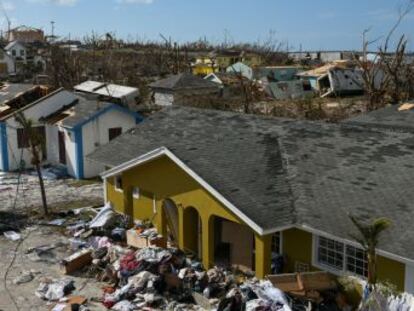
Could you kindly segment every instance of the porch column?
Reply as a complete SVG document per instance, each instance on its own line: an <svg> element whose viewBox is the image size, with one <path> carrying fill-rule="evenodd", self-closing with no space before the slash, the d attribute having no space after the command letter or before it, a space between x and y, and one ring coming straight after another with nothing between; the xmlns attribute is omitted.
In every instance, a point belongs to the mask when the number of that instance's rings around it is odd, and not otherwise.
<svg viewBox="0 0 414 311"><path fill-rule="evenodd" d="M163 206L163 200L156 200L154 194L153 200L153 204L155 204L156 213L155 218L155 224L154 224L157 229L158 233L164 237L166 239L168 238L167 223L165 212Z"/></svg>
<svg viewBox="0 0 414 311"><path fill-rule="evenodd" d="M263 279L266 275L270 274L271 268L271 242L272 236L268 235L262 236L255 234L255 266L256 278Z"/></svg>
<svg viewBox="0 0 414 311"><path fill-rule="evenodd" d="M210 216L206 218L202 218L202 262L205 269L208 269L214 265L214 233L215 235L214 228L214 216Z"/></svg>
<svg viewBox="0 0 414 311"><path fill-rule="evenodd" d="M181 204L177 204L178 216L178 246L180 249L185 251L185 244L184 239L185 231L184 224L185 226L184 219L184 209L182 205Z"/></svg>

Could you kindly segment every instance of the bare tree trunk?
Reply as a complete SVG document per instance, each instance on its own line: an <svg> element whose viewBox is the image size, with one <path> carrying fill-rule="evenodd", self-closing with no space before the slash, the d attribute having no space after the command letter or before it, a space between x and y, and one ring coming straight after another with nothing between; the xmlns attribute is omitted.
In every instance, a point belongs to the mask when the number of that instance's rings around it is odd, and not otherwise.
<svg viewBox="0 0 414 311"><path fill-rule="evenodd" d="M38 162L37 164L35 164L36 169L39 181L39 184L41 192L42 203L44 214L47 215L49 214L46 197L45 187L44 186L44 182L40 165Z"/></svg>
<svg viewBox="0 0 414 311"><path fill-rule="evenodd" d="M367 255L368 263L368 283L374 285L375 285L377 281L377 277L376 272L377 271L376 266L376 253L375 248L374 250L370 250Z"/></svg>
<svg viewBox="0 0 414 311"><path fill-rule="evenodd" d="M31 142L31 147L33 159L32 157L32 164L35 166L39 181L39 183L41 194L43 210L45 215L49 214L47 203L46 195L42 173L40 163L41 163L39 155L39 152L36 146Z"/></svg>

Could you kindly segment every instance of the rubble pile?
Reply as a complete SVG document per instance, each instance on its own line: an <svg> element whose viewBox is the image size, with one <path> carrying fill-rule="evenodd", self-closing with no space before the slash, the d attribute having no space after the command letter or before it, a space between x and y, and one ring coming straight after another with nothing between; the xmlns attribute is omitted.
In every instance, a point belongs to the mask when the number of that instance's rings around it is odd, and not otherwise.
<svg viewBox="0 0 414 311"><path fill-rule="evenodd" d="M80 273L105 284L102 288L102 297L90 297L99 301L108 309L125 311L132 310L168 310L172 311L191 310L211 310L224 311L241 310L254 311L259 310L270 311L279 310L283 311L298 310L298 304L302 309L310 303L306 299L302 301L293 299L283 291L277 288L268 280L258 280L243 274L238 274L219 266L205 270L199 260L192 259L179 249L172 247L167 247L165 242L155 229L145 224L136 224L132 231L143 241L129 240L128 235L128 219L118 214L108 205L96 212L86 209L70 213L76 220L66 226L70 239L70 246L73 251L71 255L60 262L62 271L66 275ZM58 307L74 289L73 282L68 276L58 280L45 278L41 280L36 295L44 300L56 302ZM66 221L63 217L63 221L52 222L62 227ZM144 246L131 248L130 241Z"/></svg>

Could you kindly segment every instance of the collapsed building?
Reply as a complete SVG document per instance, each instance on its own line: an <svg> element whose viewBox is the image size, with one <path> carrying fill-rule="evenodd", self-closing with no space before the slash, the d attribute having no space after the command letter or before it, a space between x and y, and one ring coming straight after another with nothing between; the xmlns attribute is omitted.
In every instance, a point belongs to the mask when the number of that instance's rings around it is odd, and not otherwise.
<svg viewBox="0 0 414 311"><path fill-rule="evenodd" d="M335 62L304 72L298 73L298 77L303 80L309 81L313 89L322 97L333 96L353 95L364 94L364 82L362 78L362 71L351 64L347 61L335 61Z"/></svg>

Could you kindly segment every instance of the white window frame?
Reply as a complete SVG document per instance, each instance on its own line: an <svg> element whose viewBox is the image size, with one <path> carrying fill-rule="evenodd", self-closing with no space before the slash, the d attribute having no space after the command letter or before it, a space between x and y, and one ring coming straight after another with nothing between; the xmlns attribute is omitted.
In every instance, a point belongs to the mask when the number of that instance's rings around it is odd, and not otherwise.
<svg viewBox="0 0 414 311"><path fill-rule="evenodd" d="M138 200L140 197L140 188L136 186L134 186L132 190L132 195L134 199Z"/></svg>
<svg viewBox="0 0 414 311"><path fill-rule="evenodd" d="M362 250L362 248L352 243L347 243L338 239L333 238L325 236L313 235L312 244L312 250L313 248L312 255L312 265L317 268L324 270L336 275L342 275L346 274L355 276L362 279L366 279L366 276L355 273L347 270L347 255L346 250L348 245L349 246ZM318 257L319 239L320 237L331 240L335 241L335 242L343 244L343 256L342 269L337 269L329 265L324 264L319 261Z"/></svg>
<svg viewBox="0 0 414 311"><path fill-rule="evenodd" d="M273 235L277 234L278 232L279 236L279 250L276 252L279 254L283 254L283 232L281 231L277 232L276 232L272 234L272 235L271 247L273 247Z"/></svg>
<svg viewBox="0 0 414 311"><path fill-rule="evenodd" d="M123 188L119 188L118 185L118 180L120 177L122 186L123 187L122 179L122 175L118 175L114 177L114 181L115 191L119 192L123 192Z"/></svg>

